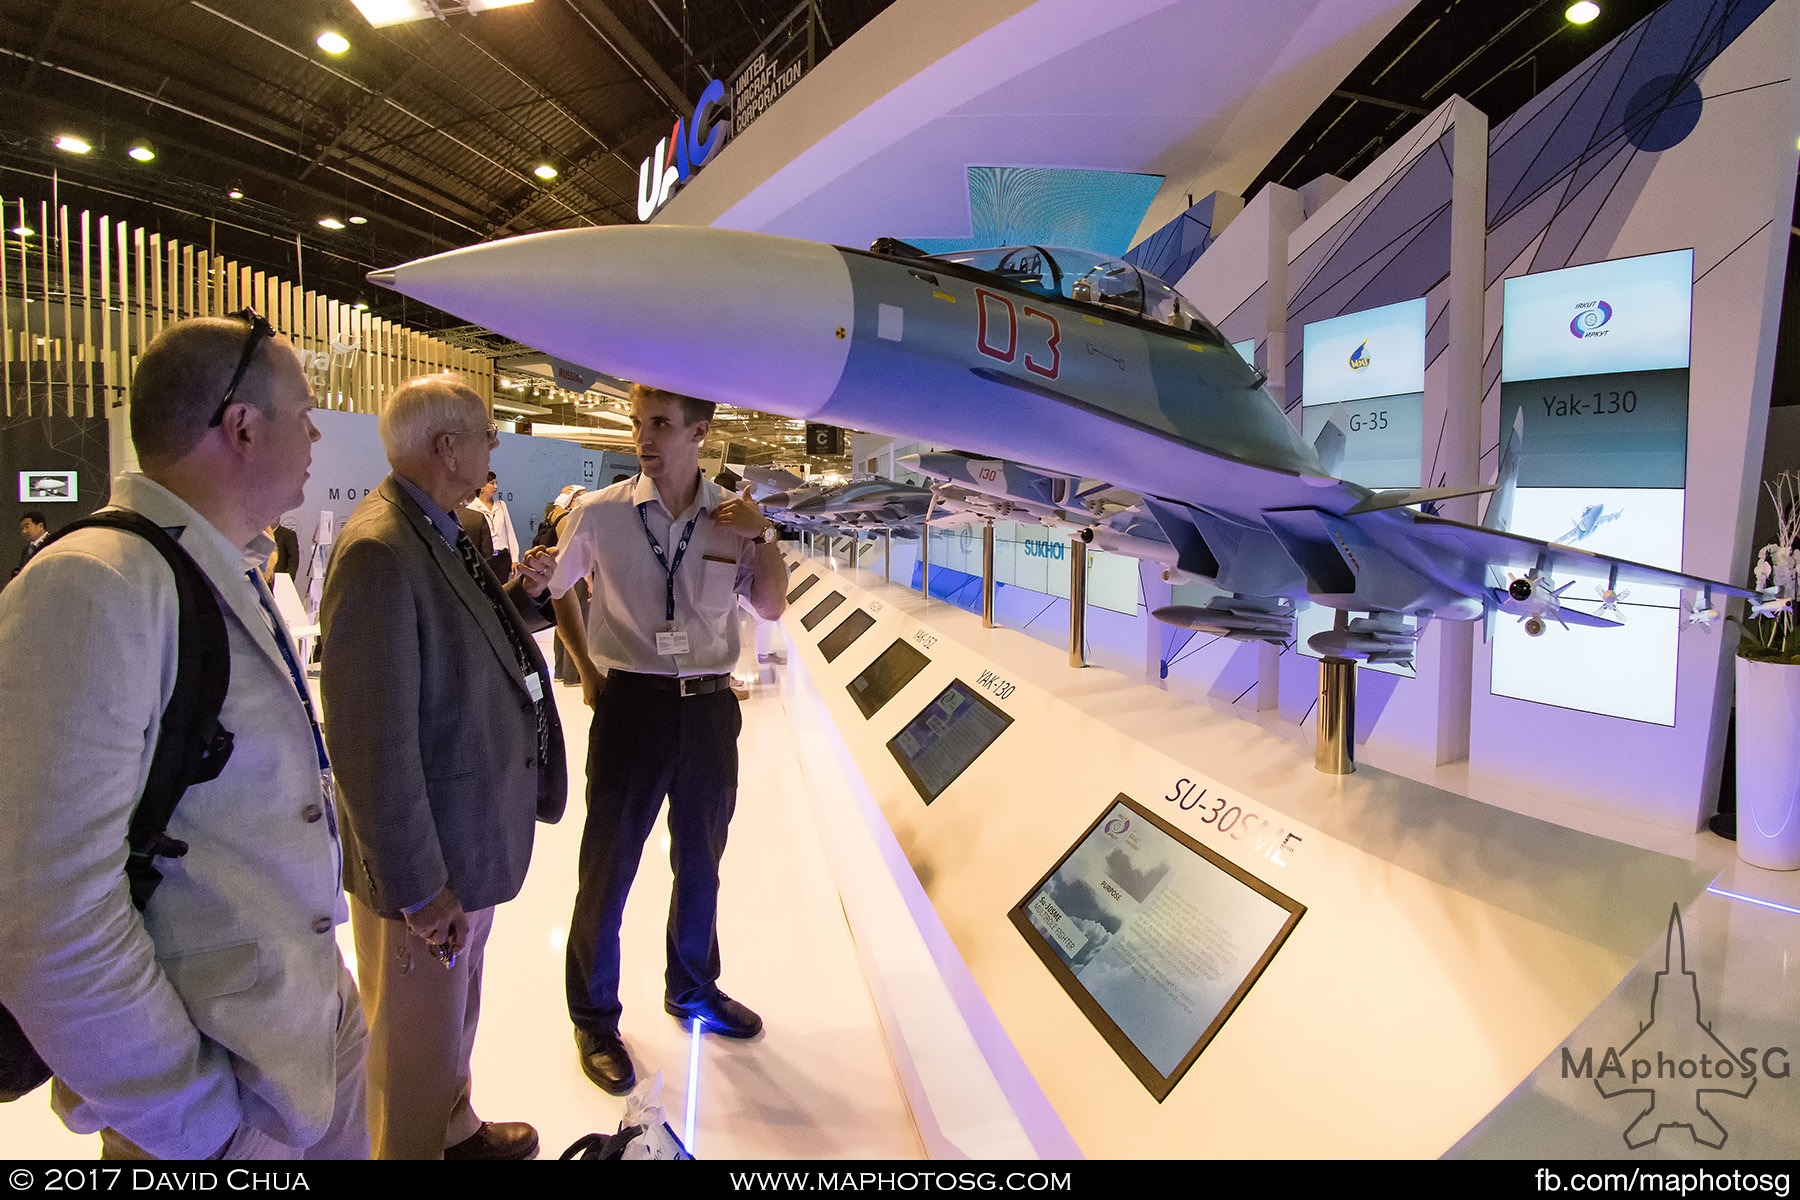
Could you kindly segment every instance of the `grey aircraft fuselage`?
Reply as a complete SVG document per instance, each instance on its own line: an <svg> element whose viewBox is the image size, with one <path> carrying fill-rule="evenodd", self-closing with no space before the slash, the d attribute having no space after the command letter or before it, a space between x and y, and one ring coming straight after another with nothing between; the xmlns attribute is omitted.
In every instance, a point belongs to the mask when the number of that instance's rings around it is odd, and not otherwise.
<svg viewBox="0 0 1800 1200"><path fill-rule="evenodd" d="M1144 496L1187 571L1241 594L1306 598L1340 609L1473 620L1489 608L1489 568L1612 571L1616 580L1701 588L1709 581L1418 513L1330 475L1242 359L1213 327L1178 306L1173 325L1084 299L1111 276L1100 268L1068 281L1056 258L1093 259L1030 247L991 252L1012 266L1003 273L942 259L867 252L740 231L651 225L537 233L455 251L370 275L370 279L571 361L655 387L794 417L965 448L1074 476L1099 478ZM1174 291L1145 275L1143 287Z"/></svg>

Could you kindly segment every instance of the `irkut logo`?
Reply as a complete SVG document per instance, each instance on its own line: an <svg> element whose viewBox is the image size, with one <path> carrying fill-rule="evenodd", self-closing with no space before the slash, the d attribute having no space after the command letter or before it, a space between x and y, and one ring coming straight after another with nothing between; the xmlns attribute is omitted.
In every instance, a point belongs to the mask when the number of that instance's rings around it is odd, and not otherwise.
<svg viewBox="0 0 1800 1200"><path fill-rule="evenodd" d="M695 171L717 153L729 136L729 124L720 119L719 110L727 96L722 81L713 78L705 87L689 120L676 122L669 136L659 141L653 154L641 162L637 204L639 221L648 221L668 199L677 185L687 182Z"/></svg>

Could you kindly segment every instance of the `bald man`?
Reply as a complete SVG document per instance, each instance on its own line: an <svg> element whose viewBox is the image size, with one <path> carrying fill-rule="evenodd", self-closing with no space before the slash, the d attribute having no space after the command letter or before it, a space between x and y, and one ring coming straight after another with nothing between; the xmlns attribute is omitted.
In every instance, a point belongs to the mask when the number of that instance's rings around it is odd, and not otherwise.
<svg viewBox="0 0 1800 1200"><path fill-rule="evenodd" d="M483 1122L472 1106L471 1058L478 1020L485 946L496 906L516 896L527 872L536 820L558 820L566 799L566 760L544 662L530 634L553 620L545 590L555 552L534 547L511 584L502 584L453 515L483 485L497 435L481 399L453 375L410 380L391 395L378 427L393 472L358 507L337 539L322 598L322 685L328 745L339 768L340 798L351 854L348 878L358 962L370 1019L370 1112L377 1158L520 1159L535 1155L539 1137L527 1122Z"/></svg>
<svg viewBox="0 0 1800 1200"><path fill-rule="evenodd" d="M228 634L231 679L219 721L236 739L222 773L185 791L166 832L187 845L185 857L157 860L164 879L141 914L133 904L124 869L128 822L145 786L162 714L174 686L179 663L176 583L166 560L137 533L83 528L51 542L0 596L0 694L17 697L0 731L0 997L57 1076L51 1103L72 1131L101 1133L106 1157L182 1159L367 1157L364 1059L367 1039L355 987L338 954L333 928L343 915L340 853L324 751L288 639L256 569L274 548L261 530L300 503L315 439L308 382L292 346L248 309L237 318L188 320L169 327L144 349L131 389L130 431L143 469L114 479L111 505L141 514L173 535L216 592Z"/></svg>

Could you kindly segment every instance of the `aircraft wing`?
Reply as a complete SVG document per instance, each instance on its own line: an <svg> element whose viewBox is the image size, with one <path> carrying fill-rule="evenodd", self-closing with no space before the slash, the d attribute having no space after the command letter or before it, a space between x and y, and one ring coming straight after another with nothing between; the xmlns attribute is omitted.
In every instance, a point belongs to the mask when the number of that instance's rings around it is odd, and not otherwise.
<svg viewBox="0 0 1800 1200"><path fill-rule="evenodd" d="M1519 573L1536 568L1559 581L1577 576L1601 579L1614 578L1621 584L1674 587L1697 591L1711 590L1715 596L1753 596L1750 590L1655 566L1619 559L1577 547L1545 542L1524 535L1467 525L1450 519L1414 513L1409 534L1424 546L1452 554L1468 562Z"/></svg>

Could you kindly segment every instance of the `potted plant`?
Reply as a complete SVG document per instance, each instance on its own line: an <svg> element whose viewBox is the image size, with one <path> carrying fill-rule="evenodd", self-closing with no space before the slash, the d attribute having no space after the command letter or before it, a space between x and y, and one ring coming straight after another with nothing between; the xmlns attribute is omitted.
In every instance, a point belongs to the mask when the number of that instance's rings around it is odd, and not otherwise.
<svg viewBox="0 0 1800 1200"><path fill-rule="evenodd" d="M1800 471L1785 471L1766 486L1775 507L1777 537L1756 555L1753 584L1758 594L1743 622L1736 665L1737 842L1740 857L1753 865L1774 870L1800 870L1800 638L1795 619L1796 598L1800 596Z"/></svg>

